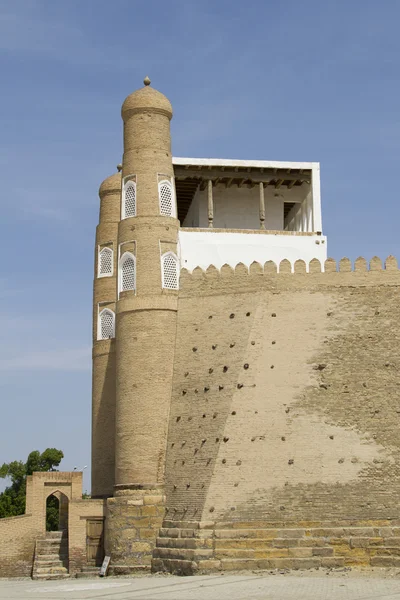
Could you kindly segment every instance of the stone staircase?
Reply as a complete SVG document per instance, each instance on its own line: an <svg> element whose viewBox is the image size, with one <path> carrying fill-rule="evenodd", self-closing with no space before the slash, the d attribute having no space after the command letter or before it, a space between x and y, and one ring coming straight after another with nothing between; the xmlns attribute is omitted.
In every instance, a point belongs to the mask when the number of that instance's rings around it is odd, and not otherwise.
<svg viewBox="0 0 400 600"><path fill-rule="evenodd" d="M36 541L34 561L32 575L32 579L38 580L42 579L47 580L62 579L69 578L68 569L68 541L67 532L61 531L59 532L46 532L46 538Z"/></svg>
<svg viewBox="0 0 400 600"><path fill-rule="evenodd" d="M78 578L94 578L99 576L100 571L100 567L92 566L86 566L82 567L81 571L76 574L77 579Z"/></svg>
<svg viewBox="0 0 400 600"><path fill-rule="evenodd" d="M170 525L160 529L156 547L153 552L152 571L167 571L178 574L191 574L205 572L268 569L293 569L363 567L400 567L400 527L377 522L374 527L364 526L280 528L249 528L209 529L198 524L196 528L191 528L188 523L186 528Z"/></svg>

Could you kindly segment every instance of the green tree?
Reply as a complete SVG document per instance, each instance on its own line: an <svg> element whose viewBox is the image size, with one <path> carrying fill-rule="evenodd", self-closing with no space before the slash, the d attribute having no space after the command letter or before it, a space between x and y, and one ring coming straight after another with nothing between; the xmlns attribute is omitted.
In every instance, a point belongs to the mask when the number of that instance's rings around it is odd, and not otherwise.
<svg viewBox="0 0 400 600"><path fill-rule="evenodd" d="M4 463L0 468L0 478L10 478L11 484L0 495L0 518L16 516L21 515L25 513L26 494L26 477L36 471L55 471L64 456L63 451L53 448L48 448L42 453L33 450L29 455L26 462L18 461L13 461L9 463ZM47 527L54 527L54 516L51 512L51 523L47 523ZM55 513L55 507L53 507L53 513Z"/></svg>
<svg viewBox="0 0 400 600"><path fill-rule="evenodd" d="M46 531L57 531L59 526L59 500L54 496L52 495L47 498L46 509Z"/></svg>

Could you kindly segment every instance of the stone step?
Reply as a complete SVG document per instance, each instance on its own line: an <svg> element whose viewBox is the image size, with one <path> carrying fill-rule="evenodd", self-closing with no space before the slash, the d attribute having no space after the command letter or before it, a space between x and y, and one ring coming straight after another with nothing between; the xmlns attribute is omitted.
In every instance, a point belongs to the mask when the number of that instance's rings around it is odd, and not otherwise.
<svg viewBox="0 0 400 600"><path fill-rule="evenodd" d="M170 537L174 538L181 537L212 537L217 539L224 538L257 538L272 539L277 538L281 539L322 538L327 539L332 538L369 538L378 537L389 538L391 537L400 538L400 527L391 527L387 526L377 527L355 526L331 527L314 527L284 528L280 527L272 528L241 528L237 529L231 528L222 529L202 528L185 528L174 525L166 526L168 520L159 531L159 537Z"/></svg>
<svg viewBox="0 0 400 600"><path fill-rule="evenodd" d="M46 539L57 539L66 538L67 536L67 532L65 531L53 531L49 532L46 532Z"/></svg>
<svg viewBox="0 0 400 600"><path fill-rule="evenodd" d="M66 579L71 577L68 573L64 574L55 573L53 574L33 574L32 579L37 580L51 580Z"/></svg>
<svg viewBox="0 0 400 600"><path fill-rule="evenodd" d="M64 562L67 562L56 558L57 559L50 558L52 559L47 559L37 558L35 561L35 566L40 567L63 567L65 566Z"/></svg>
<svg viewBox="0 0 400 600"><path fill-rule="evenodd" d="M36 552L36 558L42 560L67 560L68 558L68 554L66 553L53 552L45 553L40 553Z"/></svg>
<svg viewBox="0 0 400 600"><path fill-rule="evenodd" d="M172 573L176 575L188 575L186 576L194 575L198 570L198 565L192 561L188 560L162 559L153 558L152 563L152 569L151 569L153 573L160 572L167 572ZM216 566L215 571L218 571L218 566ZM211 569L206 572L210 572L213 570Z"/></svg>
<svg viewBox="0 0 400 600"><path fill-rule="evenodd" d="M168 558L178 560L196 560L212 558L214 550L210 549L190 549L168 548L155 548L153 551L153 558Z"/></svg>
<svg viewBox="0 0 400 600"><path fill-rule="evenodd" d="M213 558L217 559L232 558L234 559L239 558L262 559L277 558L302 558L325 557L334 557L334 549L329 547L323 548L284 548L280 549L276 548L260 548L254 549L250 548L240 549L217 549L214 551Z"/></svg>
<svg viewBox="0 0 400 600"><path fill-rule="evenodd" d="M174 538L164 537L156 539L156 548L184 549L188 550L207 549L214 548L216 553L221 552L234 550L265 551L270 550L273 555L278 556L310 557L311 556L329 556L333 555L333 546L329 546L324 540L305 539L302 544L297 538L293 539L265 539L259 538L217 539L211 540L208 538Z"/></svg>
<svg viewBox="0 0 400 600"><path fill-rule="evenodd" d="M86 567L82 567L81 572L77 573L76 577L79 578L94 578L99 576L100 571L100 567L90 566L84 566Z"/></svg>
<svg viewBox="0 0 400 600"><path fill-rule="evenodd" d="M207 559L198 561L186 560L182 560L174 558L153 558L152 567L153 572L162 571L170 572L175 574L192 575L203 571L207 573L221 571L245 571L284 569L303 570L322 567L333 568L343 568L345 564L344 558L328 557L316 557L312 558L295 558L255 559L221 559L223 560Z"/></svg>
<svg viewBox="0 0 400 600"><path fill-rule="evenodd" d="M67 574L68 572L67 568L62 566L40 567L35 565L34 570L35 574Z"/></svg>
<svg viewBox="0 0 400 600"><path fill-rule="evenodd" d="M45 541L38 541L36 544L36 549L37 553L42 554L59 554L64 553L65 555L68 551L68 544L50 544Z"/></svg>
<svg viewBox="0 0 400 600"><path fill-rule="evenodd" d="M66 547L68 544L68 539L66 538L47 538L43 539L39 539L36 543L40 545L44 545L45 544L51 546L65 545Z"/></svg>
<svg viewBox="0 0 400 600"><path fill-rule="evenodd" d="M145 573L150 572L151 568L151 564L145 565L115 565L110 565L109 571L107 575L114 576L134 575L138 573Z"/></svg>
<svg viewBox="0 0 400 600"><path fill-rule="evenodd" d="M169 538L166 537L162 538L156 538L156 547L166 548L164 547L173 548L183 548L192 549L206 547L210 547L207 543L209 540L206 541L202 539L196 538Z"/></svg>
<svg viewBox="0 0 400 600"><path fill-rule="evenodd" d="M371 557L370 563L372 567L376 566L377 567L396 567L396 568L400 567L400 557L396 556L385 556L378 555Z"/></svg>

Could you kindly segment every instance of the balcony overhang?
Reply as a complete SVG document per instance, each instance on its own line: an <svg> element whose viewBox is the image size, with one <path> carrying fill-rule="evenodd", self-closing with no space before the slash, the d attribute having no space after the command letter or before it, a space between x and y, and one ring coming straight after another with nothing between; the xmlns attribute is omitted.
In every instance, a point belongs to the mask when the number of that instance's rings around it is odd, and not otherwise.
<svg viewBox="0 0 400 600"><path fill-rule="evenodd" d="M311 184L313 168L320 168L318 163L281 162L277 161L253 161L222 159L210 159L182 158L174 157L173 161L178 210L178 218L183 223L197 189L204 190L210 180L215 185L222 184L227 188L234 186L251 188L262 183L264 187L271 186L276 189L283 188L291 189L306 184ZM288 203L285 207L285 217L292 208L293 203Z"/></svg>

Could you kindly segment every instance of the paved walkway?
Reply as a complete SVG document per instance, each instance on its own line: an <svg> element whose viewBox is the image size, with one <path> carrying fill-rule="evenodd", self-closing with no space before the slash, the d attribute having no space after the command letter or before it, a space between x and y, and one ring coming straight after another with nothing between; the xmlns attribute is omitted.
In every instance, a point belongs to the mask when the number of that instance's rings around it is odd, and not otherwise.
<svg viewBox="0 0 400 600"><path fill-rule="evenodd" d="M317 574L265 574L261 575L251 574L182 577L162 576L149 576L136 578L79 580L37 582L29 580L0 580L0 600L82 600L87 599L112 600L273 600L400 600L400 572L396 571L392 574L357 575L353 573Z"/></svg>

